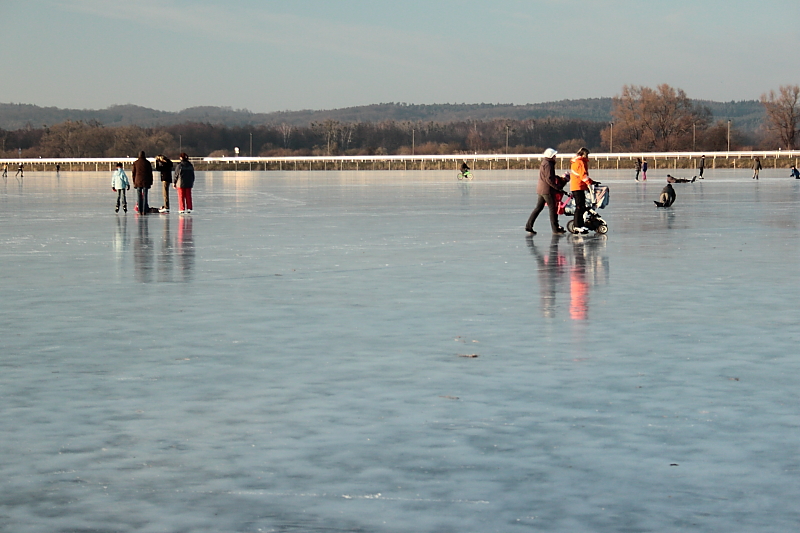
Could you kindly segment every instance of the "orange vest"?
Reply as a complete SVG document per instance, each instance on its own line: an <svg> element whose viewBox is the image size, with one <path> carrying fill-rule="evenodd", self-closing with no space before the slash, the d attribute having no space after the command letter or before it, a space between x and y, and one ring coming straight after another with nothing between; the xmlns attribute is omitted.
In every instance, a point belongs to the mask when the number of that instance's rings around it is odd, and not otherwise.
<svg viewBox="0 0 800 533"><path fill-rule="evenodd" d="M584 190L588 190L589 186L592 182L588 174L588 157L583 157L577 155L571 159L570 180L570 191Z"/></svg>

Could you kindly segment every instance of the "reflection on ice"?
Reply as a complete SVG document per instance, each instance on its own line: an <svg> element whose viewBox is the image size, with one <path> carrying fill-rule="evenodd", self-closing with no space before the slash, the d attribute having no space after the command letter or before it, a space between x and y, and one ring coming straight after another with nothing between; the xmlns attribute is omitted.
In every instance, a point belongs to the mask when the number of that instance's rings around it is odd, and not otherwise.
<svg viewBox="0 0 800 533"><path fill-rule="evenodd" d="M187 282L193 279L195 252L191 217L182 216L175 222L169 216L153 215L151 216L136 216L132 223L136 229L132 244L132 253L128 255L127 217L118 217L113 251L117 265L118 280L125 273L124 264L132 262L135 281L140 283ZM160 226L161 233L157 236L151 235L151 226ZM173 235L171 229L174 223L178 225L177 236Z"/></svg>
<svg viewBox="0 0 800 533"><path fill-rule="evenodd" d="M195 257L195 249L193 235L193 219L190 217L180 217L177 241L178 273L181 281L189 281L193 278L193 273Z"/></svg>
<svg viewBox="0 0 800 533"><path fill-rule="evenodd" d="M605 248L608 235L597 235L589 236L573 235L565 236L553 234L546 252L542 252L537 246L532 236L526 236L528 246L537 261L542 316L549 318L557 317L557 292L561 292L569 295L569 315L572 320L588 320L590 291L594 285L609 283L609 260L607 255L601 253ZM566 241L569 252L559 248L562 241Z"/></svg>

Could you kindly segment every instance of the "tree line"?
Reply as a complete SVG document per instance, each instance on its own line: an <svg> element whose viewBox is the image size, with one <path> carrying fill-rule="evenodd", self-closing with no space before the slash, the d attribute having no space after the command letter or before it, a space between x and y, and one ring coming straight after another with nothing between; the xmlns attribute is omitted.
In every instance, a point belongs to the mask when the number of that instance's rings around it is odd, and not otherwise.
<svg viewBox="0 0 800 533"><path fill-rule="evenodd" d="M255 126L224 126L198 122L156 127L126 126L107 127L96 121L65 121L54 125L10 131L0 130L1 153L4 158L20 157L132 157L142 149L150 155L161 153L174 156L183 151L193 156L233 156L237 146L240 156L312 156L406 154L511 153L539 153L549 146L567 154L585 145L594 151L624 152L713 151L786 148L793 149L798 138L797 127L800 120L800 86L784 86L763 95L761 100L766 112L765 128L756 135L742 132L726 121L714 121L708 108L688 98L684 91L665 84L655 88L627 86L612 101L611 122L570 118L463 120L446 122L392 120L347 122L328 119L301 126L285 123Z"/></svg>
<svg viewBox="0 0 800 533"><path fill-rule="evenodd" d="M97 122L67 121L52 126L0 132L3 157L51 157L58 158L135 156L141 150L153 155L160 153L174 155L182 151L194 156L232 156L238 146L240 156L296 156L411 154L496 153L538 153L551 145L565 151L576 149L583 145L600 146L603 123L574 119L549 118L524 120L461 121L451 123L394 121L344 123L333 120L314 122L306 126L295 126L288 124L231 127L200 123L148 128L136 126L107 127Z"/></svg>

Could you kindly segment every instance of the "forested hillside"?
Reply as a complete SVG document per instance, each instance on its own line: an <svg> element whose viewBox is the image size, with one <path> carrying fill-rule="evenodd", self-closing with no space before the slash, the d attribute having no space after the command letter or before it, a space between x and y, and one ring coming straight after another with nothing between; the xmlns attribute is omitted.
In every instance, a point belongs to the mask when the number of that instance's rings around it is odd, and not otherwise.
<svg viewBox="0 0 800 533"><path fill-rule="evenodd" d="M223 107L195 107L176 112L161 111L133 105L119 105L100 110L78 110L20 104L0 104L0 128L11 131L29 127L37 128L67 121L97 122L105 126L137 126L144 127L169 126L196 122L228 127L288 124L294 126L307 126L314 122L332 120L344 123L393 121L402 122L429 122L488 121L501 119L522 120L550 118L573 119L597 122L607 122L611 120L612 98L595 98L520 105L506 104L441 104L419 105L396 103L386 103L330 110L311 110L259 113ZM694 101L709 108L716 120L732 119L739 129L748 132L755 131L763 120L764 110L759 101L728 102Z"/></svg>

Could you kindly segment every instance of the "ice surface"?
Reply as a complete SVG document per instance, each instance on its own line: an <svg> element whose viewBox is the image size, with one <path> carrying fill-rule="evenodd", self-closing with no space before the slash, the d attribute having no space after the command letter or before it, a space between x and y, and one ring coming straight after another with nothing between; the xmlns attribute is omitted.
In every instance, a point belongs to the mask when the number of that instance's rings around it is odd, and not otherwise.
<svg viewBox="0 0 800 533"><path fill-rule="evenodd" d="M535 224L539 234L529 239L522 228L535 202L535 172L477 172L474 183L457 182L454 172L200 173L193 216L136 214L116 215L106 173L32 173L0 182L0 389L2 393L0 456L0 530L9 532L74 531L212 532L229 531L497 532L516 531L792 531L800 521L799 349L800 183L780 170L765 170L757 183L744 171L708 171L703 182L676 185L677 203L667 211L654 208L666 171L650 171L648 184L633 183L631 171L593 173L611 187L607 237L550 237L546 211ZM160 205L160 190L152 190L151 205Z"/></svg>

